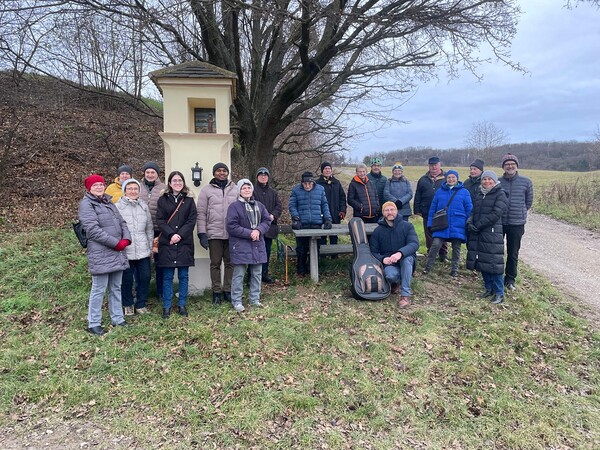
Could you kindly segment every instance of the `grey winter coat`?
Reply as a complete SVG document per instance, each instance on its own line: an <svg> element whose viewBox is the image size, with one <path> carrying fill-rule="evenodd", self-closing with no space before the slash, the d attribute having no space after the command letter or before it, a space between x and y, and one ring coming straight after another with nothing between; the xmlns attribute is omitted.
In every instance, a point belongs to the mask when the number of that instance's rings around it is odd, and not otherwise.
<svg viewBox="0 0 600 450"><path fill-rule="evenodd" d="M236 184L229 181L223 190L213 177L210 183L200 190L197 206L197 233L206 233L209 239L220 239L224 240L228 239L228 235L226 227L226 217L229 206L238 199L238 190Z"/></svg>
<svg viewBox="0 0 600 450"><path fill-rule="evenodd" d="M508 207L503 216L502 221L503 225L524 225L527 220L527 212L531 207L533 203L533 187L531 179L525 176L521 176L517 173L512 179L504 176L499 179L502 187L508 199Z"/></svg>
<svg viewBox="0 0 600 450"><path fill-rule="evenodd" d="M506 195L503 191L500 182L485 195L480 190L476 193L473 210L468 222L479 228L478 232L469 231L469 236L467 246L467 268L471 270L475 269L479 271L494 274L504 274L504 245L502 217L508 206Z"/></svg>
<svg viewBox="0 0 600 450"><path fill-rule="evenodd" d="M264 237L269 228L270 224L269 214L263 204L257 201L255 203L258 207L260 211L261 219L256 229L260 232L260 239L257 241L252 241L250 235L252 231L249 218L243 201L237 201L229 206L227 216L227 230L229 234L230 256L232 265L255 264L267 263L267 258Z"/></svg>
<svg viewBox="0 0 600 450"><path fill-rule="evenodd" d="M111 202L111 197L105 194L100 199L86 191L79 205L79 219L87 234L88 242L87 249L88 265L91 275L100 275L125 270L130 266L125 252L114 250L121 239L132 240L125 221L121 216L115 205Z"/></svg>
<svg viewBox="0 0 600 450"><path fill-rule="evenodd" d="M144 178L140 183L141 187L140 192L140 198L144 200L148 206L150 212L155 233L157 236L159 231L156 219L157 203L159 198L163 192L167 187L158 177L153 187L152 188L147 185Z"/></svg>
<svg viewBox="0 0 600 450"><path fill-rule="evenodd" d="M141 199L135 200L122 196L116 204L116 206L126 223L131 235L132 244L126 248L126 252L128 260L140 260L149 257L151 254L152 243L154 235L153 224L149 208L145 201Z"/></svg>
<svg viewBox="0 0 600 450"><path fill-rule="evenodd" d="M412 213L410 205L410 201L413 197L412 188L410 183L404 175L398 179L392 176L386 182L384 190L384 199L382 204L388 201L394 202L398 201L402 202L402 207L398 212L398 216L410 216Z"/></svg>

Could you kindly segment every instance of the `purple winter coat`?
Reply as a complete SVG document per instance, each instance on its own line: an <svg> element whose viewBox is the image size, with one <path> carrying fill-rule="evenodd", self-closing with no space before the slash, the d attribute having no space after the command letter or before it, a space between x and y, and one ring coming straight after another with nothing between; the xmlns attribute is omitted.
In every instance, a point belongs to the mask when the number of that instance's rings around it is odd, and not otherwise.
<svg viewBox="0 0 600 450"><path fill-rule="evenodd" d="M252 241L250 235L252 231L249 219L244 205L241 201L237 200L230 205L227 211L227 231L229 235L230 257L232 265L253 264L261 264L267 262L267 258L264 237L269 229L271 223L268 212L263 204L257 201L256 202L260 210L261 220L257 228L260 232L260 239L257 241Z"/></svg>

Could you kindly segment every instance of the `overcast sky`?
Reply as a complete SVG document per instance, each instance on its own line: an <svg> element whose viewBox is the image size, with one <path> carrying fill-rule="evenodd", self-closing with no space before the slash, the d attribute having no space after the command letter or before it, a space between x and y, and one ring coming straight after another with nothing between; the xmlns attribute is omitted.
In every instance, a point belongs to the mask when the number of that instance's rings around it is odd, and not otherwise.
<svg viewBox="0 0 600 450"><path fill-rule="evenodd" d="M508 133L510 143L556 140L592 140L600 120L600 10L585 3L572 10L564 8L565 0L520 0L522 12L511 51L513 60L518 62L528 70L527 74L518 73L498 63L487 65L480 70L484 77L482 83L469 73L449 82L440 75L440 80L421 85L414 97L393 114L396 119L409 122L404 124L396 123L352 145L352 156L360 158L374 151L388 151L409 146L430 146L436 148L462 148L473 123L483 121L491 122Z"/></svg>

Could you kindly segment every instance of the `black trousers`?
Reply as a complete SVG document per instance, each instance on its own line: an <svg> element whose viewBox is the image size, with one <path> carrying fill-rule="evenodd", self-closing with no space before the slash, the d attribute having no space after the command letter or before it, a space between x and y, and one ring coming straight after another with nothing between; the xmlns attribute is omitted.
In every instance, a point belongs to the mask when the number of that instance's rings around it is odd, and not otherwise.
<svg viewBox="0 0 600 450"><path fill-rule="evenodd" d="M503 225L503 234L506 239L507 256L506 260L504 284L506 284L515 282L518 272L518 259L522 236L524 235L525 229L525 225Z"/></svg>

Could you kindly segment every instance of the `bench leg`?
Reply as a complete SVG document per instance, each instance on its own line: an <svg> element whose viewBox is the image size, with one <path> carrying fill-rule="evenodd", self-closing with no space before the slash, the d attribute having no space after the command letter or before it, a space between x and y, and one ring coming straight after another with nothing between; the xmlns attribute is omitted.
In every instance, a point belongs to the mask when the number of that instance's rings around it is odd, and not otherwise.
<svg viewBox="0 0 600 450"><path fill-rule="evenodd" d="M318 259L318 247L317 242L319 238L311 238L310 243L310 268L311 278L316 284L319 280Z"/></svg>

